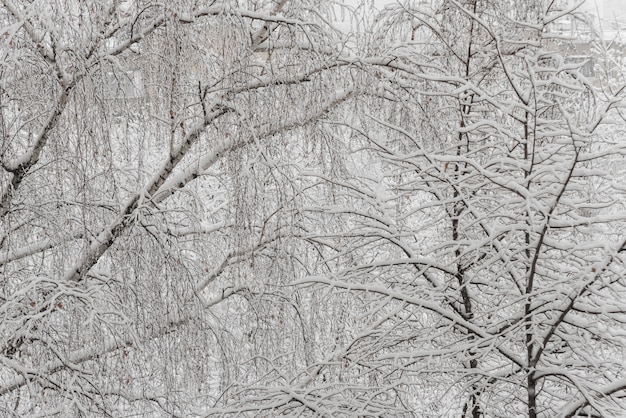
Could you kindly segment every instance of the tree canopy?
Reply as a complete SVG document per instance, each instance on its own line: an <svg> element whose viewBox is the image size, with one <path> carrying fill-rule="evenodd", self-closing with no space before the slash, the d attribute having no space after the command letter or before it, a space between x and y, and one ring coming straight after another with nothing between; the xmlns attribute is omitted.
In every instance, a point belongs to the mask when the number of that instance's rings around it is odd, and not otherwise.
<svg viewBox="0 0 626 418"><path fill-rule="evenodd" d="M3 0L0 9L0 129L0 416L116 416L529 417L618 417L626 413L626 237L624 43L577 3L558 1L419 0L357 3L308 0L193 1L116 0Z"/></svg>

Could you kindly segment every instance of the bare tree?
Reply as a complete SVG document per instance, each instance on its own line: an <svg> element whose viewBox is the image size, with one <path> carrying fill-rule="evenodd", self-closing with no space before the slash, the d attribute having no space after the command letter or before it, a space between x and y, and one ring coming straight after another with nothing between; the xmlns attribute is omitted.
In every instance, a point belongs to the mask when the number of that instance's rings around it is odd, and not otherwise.
<svg viewBox="0 0 626 418"><path fill-rule="evenodd" d="M553 1L441 0L391 3L382 8L303 1L212 2L119 0L102 2L3 0L0 72L1 161L0 248L0 412L10 416L392 416L529 417L618 416L624 413L624 222L622 85L619 50L594 38L593 21L575 6ZM333 25L342 15L349 23Z"/></svg>
<svg viewBox="0 0 626 418"><path fill-rule="evenodd" d="M216 404L247 357L241 344L247 316L230 314L250 306L264 316L264 300L282 297L265 292L265 283L289 269L288 243L297 230L294 215L301 191L293 179L294 166L288 158L304 152L318 121L353 94L352 84L344 80L335 47L342 36L324 21L325 7L312 3L216 3L132 1L93 2L59 1L41 3L5 0L2 9L2 187L0 255L1 272L0 406L2 413L24 416L114 416L135 413L190 416ZM301 344L301 338L292 337L291 345Z"/></svg>
<svg viewBox="0 0 626 418"><path fill-rule="evenodd" d="M350 178L327 177L322 179L338 188L340 197L319 210L344 218L344 230L324 230L330 260L340 259L338 269L300 282L322 285L342 300L359 301L352 314L360 322L340 354L355 379L380 398L393 399L394 405L420 416L618 416L623 413L624 383L622 321L624 218L620 166L625 148L616 138L624 130L615 105L622 100L623 85L602 89L603 81L584 74L586 60L570 60L571 55L592 50L594 43L557 30L563 19L586 21L573 6L565 9L555 2L530 2L519 5L477 1L391 4L381 15L375 47L379 55L365 59L371 67L371 83L382 91L348 127L361 144L357 151L368 168L352 170Z"/></svg>

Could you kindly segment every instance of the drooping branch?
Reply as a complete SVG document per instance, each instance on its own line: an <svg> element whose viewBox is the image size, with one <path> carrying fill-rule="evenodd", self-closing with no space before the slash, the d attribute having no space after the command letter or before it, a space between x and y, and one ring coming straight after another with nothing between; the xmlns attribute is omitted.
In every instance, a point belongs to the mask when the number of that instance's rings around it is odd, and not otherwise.
<svg viewBox="0 0 626 418"><path fill-rule="evenodd" d="M139 341L134 337L122 338L110 337L99 346L80 350L71 353L61 360L55 360L47 363L44 368L39 368L27 371L20 367L16 368L23 374L12 381L0 383L0 397L20 389L32 380L46 380L46 376L51 376L65 369L70 365L76 367L86 362L92 361L102 356L116 352L125 348L133 347L152 340L160 338L170 333L187 324L193 320L202 317L206 309L209 309L215 306L240 292L245 288L241 286L226 289L218 296L211 299L203 303L204 310L199 310L186 316L171 321L154 330Z"/></svg>

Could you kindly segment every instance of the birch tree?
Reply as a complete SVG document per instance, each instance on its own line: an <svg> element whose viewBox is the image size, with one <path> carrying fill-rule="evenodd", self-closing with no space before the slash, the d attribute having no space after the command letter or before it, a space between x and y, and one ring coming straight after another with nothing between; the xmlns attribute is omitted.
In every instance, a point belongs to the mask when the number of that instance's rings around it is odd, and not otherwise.
<svg viewBox="0 0 626 418"><path fill-rule="evenodd" d="M394 2L377 12L376 4L356 8L340 3L296 1L258 2L122 1L100 2L3 0L0 101L2 140L0 159L0 412L7 416L396 416L527 417L619 416L624 413L624 224L622 83L618 50L591 38L594 22L574 5L554 1L494 2L478 0ZM588 61L580 56L592 48L605 74L588 75ZM348 21L339 31L332 22L342 17ZM561 30L573 21L581 32Z"/></svg>
<svg viewBox="0 0 626 418"><path fill-rule="evenodd" d="M12 416L113 416L133 414L193 416L218 403L248 357L240 341L248 332L244 311L265 310L274 296L264 290L265 283L287 270L285 245L295 232L294 210L299 194L289 157L302 151L317 122L352 95L352 83L343 81L335 47L342 40L325 19L325 5L289 2L165 2L122 1L100 2L5 0L2 7L1 112L2 121L0 239L1 288L0 299L0 412ZM274 337L288 340L285 350L303 340L274 332Z"/></svg>

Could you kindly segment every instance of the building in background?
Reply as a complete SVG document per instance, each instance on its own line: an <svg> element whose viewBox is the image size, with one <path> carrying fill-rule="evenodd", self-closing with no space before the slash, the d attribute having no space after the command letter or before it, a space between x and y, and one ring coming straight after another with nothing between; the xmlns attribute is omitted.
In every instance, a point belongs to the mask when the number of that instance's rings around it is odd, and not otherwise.
<svg viewBox="0 0 626 418"><path fill-rule="evenodd" d="M575 12L558 19L548 25L546 35L553 37L553 41L564 58L565 64L580 64L579 70L581 74L590 79L594 84L608 87L616 81L623 83L626 79L626 0L586 0ZM562 5L563 9L572 8L581 3L581 0L563 0Z"/></svg>
<svg viewBox="0 0 626 418"><path fill-rule="evenodd" d="M603 40L608 41L623 39L626 31L626 1L622 0L587 0L575 11L579 12L573 15L569 15L558 20L551 25L551 30L558 32L564 35L569 35L586 40L591 37L600 38ZM574 7L580 3L580 0L565 0L563 3L563 8Z"/></svg>
<svg viewBox="0 0 626 418"><path fill-rule="evenodd" d="M595 16L597 25L602 33L606 36L611 37L609 36L623 35L626 28L626 2L623 0L587 0L583 6L583 10L594 16Z"/></svg>

